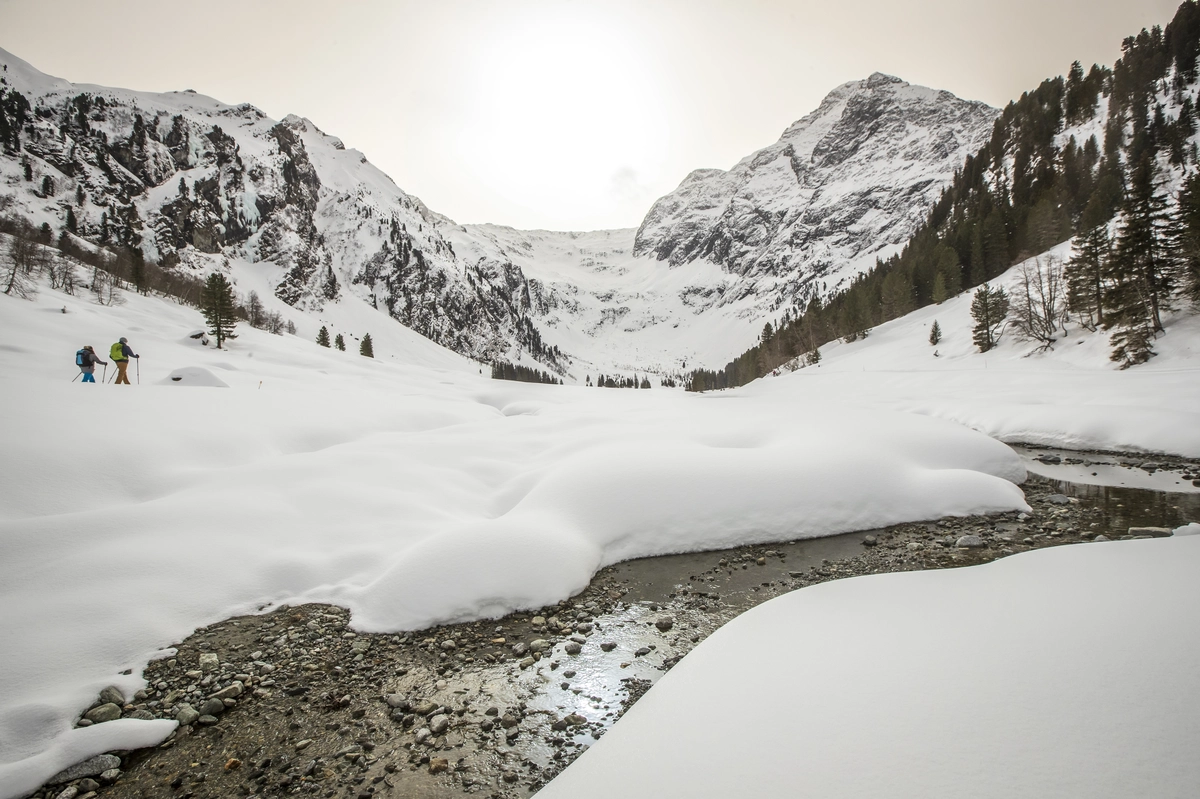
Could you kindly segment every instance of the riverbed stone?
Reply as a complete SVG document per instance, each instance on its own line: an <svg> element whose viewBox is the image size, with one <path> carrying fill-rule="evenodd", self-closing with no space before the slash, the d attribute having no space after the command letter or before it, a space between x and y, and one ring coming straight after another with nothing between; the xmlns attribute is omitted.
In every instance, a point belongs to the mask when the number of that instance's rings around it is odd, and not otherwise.
<svg viewBox="0 0 1200 799"><path fill-rule="evenodd" d="M48 785L55 785L70 782L79 779L98 775L109 769L118 768L121 764L120 758L110 754L101 754L83 761L61 771L46 781Z"/></svg>
<svg viewBox="0 0 1200 799"><path fill-rule="evenodd" d="M122 691L115 686L108 686L101 691L99 695L99 701L102 703L110 703L122 706L126 703L126 699Z"/></svg>
<svg viewBox="0 0 1200 799"><path fill-rule="evenodd" d="M244 684L240 681L235 681L228 686L212 694L212 698L220 699L235 698L241 695L244 690Z"/></svg>
<svg viewBox="0 0 1200 799"><path fill-rule="evenodd" d="M580 654L582 650L582 646L578 643L574 641L569 641L564 647L565 653L569 655L576 655Z"/></svg>
<svg viewBox="0 0 1200 799"><path fill-rule="evenodd" d="M220 665L218 655L214 653L203 653L199 655L198 661L201 671L206 672L212 672L218 670Z"/></svg>
<svg viewBox="0 0 1200 799"><path fill-rule="evenodd" d="M183 703L176 707L176 720L181 726L195 723L201 714L191 705L187 703Z"/></svg>
<svg viewBox="0 0 1200 799"><path fill-rule="evenodd" d="M222 713L226 710L226 706L222 700L217 698L212 698L205 700L198 709L201 715L205 715L216 716Z"/></svg>
<svg viewBox="0 0 1200 799"><path fill-rule="evenodd" d="M1052 494L1045 499L1047 503L1055 505L1066 505L1070 503L1070 498L1063 494Z"/></svg>
<svg viewBox="0 0 1200 799"><path fill-rule="evenodd" d="M551 643L544 639L536 639L530 643L529 646L530 651L537 652L543 652L551 647Z"/></svg>
<svg viewBox="0 0 1200 799"><path fill-rule="evenodd" d="M429 716L439 709L440 705L437 703L430 700L423 700L412 707L412 712L420 716Z"/></svg>
<svg viewBox="0 0 1200 799"><path fill-rule="evenodd" d="M1130 527L1127 531L1127 535L1136 536L1163 537L1169 537L1173 534L1171 528L1157 527Z"/></svg>
<svg viewBox="0 0 1200 799"><path fill-rule="evenodd" d="M656 628L661 632L666 632L671 630L674 625L674 620L670 617L662 617L655 621Z"/></svg>
<svg viewBox="0 0 1200 799"><path fill-rule="evenodd" d="M450 725L450 718L445 714L436 714L429 719L429 729L435 735L441 735L449 729Z"/></svg>
<svg viewBox="0 0 1200 799"><path fill-rule="evenodd" d="M986 545L982 538L977 535L964 535L957 539L956 544L957 548L981 548Z"/></svg>
<svg viewBox="0 0 1200 799"><path fill-rule="evenodd" d="M120 718L121 714L121 707L113 703L106 703L90 710L85 714L85 718L94 723L101 723L114 720Z"/></svg>

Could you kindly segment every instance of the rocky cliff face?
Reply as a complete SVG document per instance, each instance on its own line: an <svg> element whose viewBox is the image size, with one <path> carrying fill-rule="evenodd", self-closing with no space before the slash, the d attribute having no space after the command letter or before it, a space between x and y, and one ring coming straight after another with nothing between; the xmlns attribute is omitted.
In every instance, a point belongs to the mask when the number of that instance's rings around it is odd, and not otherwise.
<svg viewBox="0 0 1200 799"><path fill-rule="evenodd" d="M519 269L502 261L463 263L439 230L449 222L403 191L359 154L298 116L274 122L249 104L230 106L191 92L152 94L68 83L45 75L10 54L0 50L0 116L8 136L0 160L0 212L15 213L56 233L71 226L73 234L103 246L137 248L164 267L202 275L219 268L236 275L251 263L269 266L269 288L276 298L299 311L317 313L330 302L363 300L438 343L480 360L529 354L552 366L561 366L561 354L543 342L531 316L536 312L536 295Z"/></svg>
<svg viewBox="0 0 1200 799"><path fill-rule="evenodd" d="M751 295L774 296L779 303L816 291L826 294L850 280L882 255L889 255L907 239L965 159L987 141L997 110L877 73L865 80L844 84L830 93L817 110L790 126L776 143L751 155L727 171L709 169L692 172L675 191L655 202L637 233L634 251L677 265L706 259L743 278L737 291L714 300L720 303Z"/></svg>

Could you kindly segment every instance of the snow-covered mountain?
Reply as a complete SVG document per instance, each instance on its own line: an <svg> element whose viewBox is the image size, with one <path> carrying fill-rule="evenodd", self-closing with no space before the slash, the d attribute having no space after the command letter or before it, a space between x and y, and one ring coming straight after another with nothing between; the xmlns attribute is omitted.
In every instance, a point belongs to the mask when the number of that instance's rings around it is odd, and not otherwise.
<svg viewBox="0 0 1200 799"><path fill-rule="evenodd" d="M502 357L511 349L531 350L530 293L523 276L497 264L468 264L457 257L439 229L448 222L402 190L357 151L348 149L304 119L290 115L277 123L249 104L230 106L191 91L155 94L71 83L45 75L9 53L0 51L5 131L12 131L0 164L0 209L57 231L73 226L81 237L100 243L138 248L164 266L203 275L215 268L230 271L241 292L262 286L281 303L319 317L328 304L355 300L368 303L442 345L480 360Z"/></svg>
<svg viewBox="0 0 1200 799"><path fill-rule="evenodd" d="M542 364L577 381L598 371L680 373L692 363L721 363L753 342L766 321L774 321L810 291L831 291L902 245L963 160L985 140L996 110L881 75L839 87L812 113L790 127L777 143L745 159L728 172L703 169L655 204L639 230L567 233L457 224L406 193L369 161L299 116L274 121L249 104L228 105L190 91L158 94L73 84L46 75L0 49L4 152L0 157L0 210L98 243L136 248L165 267L201 276L216 268L228 271L242 294L255 289L277 310L331 324L337 319L370 319L370 309L386 314L436 342L477 360L508 359ZM346 305L367 306L347 315Z"/></svg>
<svg viewBox="0 0 1200 799"><path fill-rule="evenodd" d="M984 103L964 101L947 92L911 85L897 78L877 73L865 80L847 83L830 92L815 111L790 126L776 143L745 158L728 171L706 169L692 172L674 192L656 201L636 235L635 254L648 253L677 265L700 259L710 260L742 278L733 294L711 298L715 304L727 303L749 295L773 298L776 306L810 291L827 294L903 246L968 155L974 154L987 139L998 112Z"/></svg>

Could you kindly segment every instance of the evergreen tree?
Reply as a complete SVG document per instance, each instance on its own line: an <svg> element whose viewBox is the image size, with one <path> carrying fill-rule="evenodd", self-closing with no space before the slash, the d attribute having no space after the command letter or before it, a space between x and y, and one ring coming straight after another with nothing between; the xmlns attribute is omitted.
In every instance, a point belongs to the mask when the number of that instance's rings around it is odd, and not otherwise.
<svg viewBox="0 0 1200 799"><path fill-rule="evenodd" d="M935 346L939 343L942 337L942 334L940 326L936 319L934 320L930 329L929 341L930 345Z"/></svg>
<svg viewBox="0 0 1200 799"><path fill-rule="evenodd" d="M224 275L218 272L212 272L207 279L200 296L200 308L208 324L209 332L216 340L218 349L222 348L224 340L237 338L232 332L236 325L236 307L232 287Z"/></svg>
<svg viewBox="0 0 1200 799"><path fill-rule="evenodd" d="M316 338L316 343L321 346L326 348L330 347L330 336L327 327L323 325L320 329Z"/></svg>
<svg viewBox="0 0 1200 799"><path fill-rule="evenodd" d="M1179 261L1181 288L1186 298L1195 306L1200 307L1200 173L1194 173L1185 180L1178 194L1178 199L1174 219L1174 245Z"/></svg>
<svg viewBox="0 0 1200 799"><path fill-rule="evenodd" d="M1115 243L1115 265L1120 272L1119 283L1124 293L1133 291L1142 296L1153 332L1163 331L1161 313L1170 308L1173 290L1177 284L1178 260L1169 233L1170 221L1165 194L1159 190L1156 163L1147 155L1133 168L1122 216L1122 224ZM1132 307L1129 296L1114 296L1110 304L1128 311Z"/></svg>
<svg viewBox="0 0 1200 799"><path fill-rule="evenodd" d="M1009 303L1007 295L1003 288L992 288L986 282L975 291L971 306L971 314L975 324L972 330L974 343L984 353L995 347L999 339L999 329L1007 314Z"/></svg>
<svg viewBox="0 0 1200 799"><path fill-rule="evenodd" d="M1103 294L1104 290L1103 276L1111 253L1111 244L1108 234L1107 224L1101 224L1089 230L1075 241L1072 255L1065 267L1063 276L1067 285L1067 309L1076 314L1082 325L1094 330L1096 326L1104 324Z"/></svg>
<svg viewBox="0 0 1200 799"><path fill-rule="evenodd" d="M66 221L65 219L66 229L73 233L78 233L78 225L76 216L72 208L68 206L66 213Z"/></svg>
<svg viewBox="0 0 1200 799"><path fill-rule="evenodd" d="M335 337L334 342L334 346L340 351L345 351L345 344L344 340L343 335L339 333Z"/></svg>
<svg viewBox="0 0 1200 799"><path fill-rule="evenodd" d="M372 358L374 357L372 340L369 333L365 334L360 345L360 355Z"/></svg>

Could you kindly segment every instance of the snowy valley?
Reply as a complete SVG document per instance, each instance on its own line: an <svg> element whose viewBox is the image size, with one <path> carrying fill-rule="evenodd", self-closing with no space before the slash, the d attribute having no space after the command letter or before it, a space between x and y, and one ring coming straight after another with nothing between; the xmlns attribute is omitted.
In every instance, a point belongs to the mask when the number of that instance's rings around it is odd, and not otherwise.
<svg viewBox="0 0 1200 799"><path fill-rule="evenodd" d="M1061 269L1079 249L1066 199L1001 246L979 235L978 262L915 268L907 302L857 321L831 315L819 347L797 320L926 248L946 247L978 196L960 188L1008 113L880 74L838 87L778 140L727 170L698 170L653 205L639 229L584 232L529 231L452 221L403 191L359 153L297 116L276 120L190 92L152 94L62 82L1 50L0 213L30 224L0 236L0 259L23 289L0 294L0 755L0 799L450 796L778 796L1192 796L1200 782L1195 719L1200 710L1200 319L1179 280L1164 305L1151 359L1118 369L1109 330L1079 310L1057 312L1048 342L997 322L998 340L979 351L974 290L946 283L949 271L1019 297L1030 268ZM220 273L296 333L241 324L218 350L197 307L123 281L92 289L105 273L65 254L98 259L100 250L184 279ZM657 382L724 363L756 344L753 379L723 391L687 391ZM1097 93L1089 113L1060 126L1039 175L1113 126ZM72 357L86 343L106 355L120 336L136 351L132 386L112 385L110 362L85 386ZM1169 130L1182 130L1198 96L1195 75L1174 67L1152 90ZM1175 209L1197 162L1195 132L1155 160ZM1017 146L982 169L998 197L1021 193ZM489 379L495 360L550 370L562 386ZM600 373L656 377L651 391L604 390L587 384ZM1152 492L1090 495L1083 489L1135 474ZM1116 211L1096 224L1117 240L1127 232ZM318 330L345 338L346 350L317 344ZM1036 459L1022 444L1063 454Z"/></svg>
<svg viewBox="0 0 1200 799"><path fill-rule="evenodd" d="M776 144L747 157L730 171L701 170L653 206L639 230L564 233L457 224L404 192L360 154L297 116L274 122L248 104L232 106L189 92L158 95L68 83L45 75L2 50L3 88L29 98L23 150L0 157L4 212L98 243L136 249L149 261L201 277L214 269L226 270L243 298L253 291L308 333L303 314L341 329L349 318L369 327L376 311L455 351L480 361L509 360L547 368L576 384L599 372L682 377L690 365L721 363L754 341L763 324L843 286L880 257L897 253L966 157L983 143L998 111L880 74L834 89L818 109L791 126Z"/></svg>

